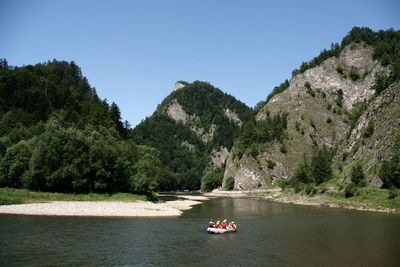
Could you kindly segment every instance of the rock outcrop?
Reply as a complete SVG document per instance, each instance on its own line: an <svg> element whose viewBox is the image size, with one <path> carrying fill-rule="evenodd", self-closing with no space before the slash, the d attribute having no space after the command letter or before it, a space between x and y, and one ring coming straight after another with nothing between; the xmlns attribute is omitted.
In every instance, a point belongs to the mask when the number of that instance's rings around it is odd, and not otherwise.
<svg viewBox="0 0 400 267"><path fill-rule="evenodd" d="M305 155L311 155L314 147L325 145L329 147L336 148L343 144L343 140L347 140L347 134L350 128L348 115L357 104L370 100L374 95L373 85L376 72L387 71L378 61L373 59L373 48L361 42L350 44L343 49L338 58L334 57L328 58L319 65L293 77L287 89L281 93L275 95L270 100L256 115L256 120L261 121L282 112L286 112L288 116L286 136L282 143L276 142L268 143L259 148L258 154L254 159L250 154L241 158L235 157L234 147L228 161L224 176L224 183L229 176L235 177L235 189L264 187L272 184L275 179L284 179L290 177L299 163L303 162ZM353 131L347 149L351 149L356 141L351 140L360 140L360 136L368 123L369 119L362 117ZM375 110L369 113L374 114ZM286 149L281 149L283 145Z"/></svg>
<svg viewBox="0 0 400 267"><path fill-rule="evenodd" d="M379 180L377 167L384 161L388 160L392 157L391 150L391 146L397 133L400 128L400 83L392 85L381 94L368 103L366 109L358 120L349 137L339 146L337 155L334 159L335 166L343 168L343 180L349 180L352 166L357 162L361 164L364 172L371 186L379 186L383 183Z"/></svg>
<svg viewBox="0 0 400 267"><path fill-rule="evenodd" d="M229 155L229 151L226 147L222 147L222 146L217 150L218 149L213 149L211 153L211 158L212 164L214 169L222 168L224 167Z"/></svg>
<svg viewBox="0 0 400 267"><path fill-rule="evenodd" d="M176 99L172 100L166 110L167 115L177 122L182 122L180 123L186 124L189 118L188 114L187 114L183 108L178 102Z"/></svg>
<svg viewBox="0 0 400 267"><path fill-rule="evenodd" d="M176 91L185 87L187 85L181 82L176 82L174 86L173 91Z"/></svg>

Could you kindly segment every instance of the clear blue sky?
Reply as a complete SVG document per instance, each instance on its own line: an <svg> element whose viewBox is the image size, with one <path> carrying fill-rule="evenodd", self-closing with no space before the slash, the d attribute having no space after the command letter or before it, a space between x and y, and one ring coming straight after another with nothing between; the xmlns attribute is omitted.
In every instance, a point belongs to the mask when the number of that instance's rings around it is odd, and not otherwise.
<svg viewBox="0 0 400 267"><path fill-rule="evenodd" d="M333 42L338 42L354 26L366 26L375 30L400 27L400 2L395 0L355 0L323 1L319 0L291 1L259 1L253 0L233 1L148 0L138 1L84 1L78 0L70 1L52 0L46 1L0 0L0 58L7 58L10 65L19 66L38 63L53 59L74 61L82 68L82 72L96 89L100 97L116 102L120 107L123 118L128 120L133 126L152 113L160 102L171 92L174 83L178 80L192 81L197 80L208 81L222 90L233 95L251 107L265 98L273 87L290 77L291 71L304 61L309 60Z"/></svg>

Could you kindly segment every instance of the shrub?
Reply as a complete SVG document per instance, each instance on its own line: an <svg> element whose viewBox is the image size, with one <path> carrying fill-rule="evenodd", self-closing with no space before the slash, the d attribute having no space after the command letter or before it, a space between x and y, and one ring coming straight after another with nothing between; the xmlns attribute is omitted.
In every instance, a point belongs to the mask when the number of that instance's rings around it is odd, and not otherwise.
<svg viewBox="0 0 400 267"><path fill-rule="evenodd" d="M351 176L351 180L354 185L363 187L364 186L366 185L365 176L363 172L362 165L361 167L360 163L357 163L356 165L352 167Z"/></svg>
<svg viewBox="0 0 400 267"><path fill-rule="evenodd" d="M359 73L357 71L354 67L351 67L349 74L350 77L352 81L357 81L360 77Z"/></svg>
<svg viewBox="0 0 400 267"><path fill-rule="evenodd" d="M281 148L280 149L281 153L286 154L287 153L287 149L285 144L282 144Z"/></svg>
<svg viewBox="0 0 400 267"><path fill-rule="evenodd" d="M378 95L386 89L390 84L391 83L390 76L388 75L383 71L376 73L375 77L374 78L374 83L372 88L375 90L375 94Z"/></svg>
<svg viewBox="0 0 400 267"><path fill-rule="evenodd" d="M253 158L257 158L259 154L259 152L258 145L253 143L254 144L251 144L249 149L248 150L249 156L250 154Z"/></svg>
<svg viewBox="0 0 400 267"><path fill-rule="evenodd" d="M342 89L338 89L335 93L336 95L336 99L335 101L338 107L342 107L343 105L343 91Z"/></svg>
<svg viewBox="0 0 400 267"><path fill-rule="evenodd" d="M317 129L316 128L315 124L313 120L310 120L310 124L313 129Z"/></svg>
<svg viewBox="0 0 400 267"><path fill-rule="evenodd" d="M400 188L400 131L396 136L393 144L392 145L391 149L394 155L393 156L390 160L384 161L380 169L379 173L383 183L382 187L385 188Z"/></svg>
<svg viewBox="0 0 400 267"><path fill-rule="evenodd" d="M234 182L235 182L233 177L231 176L230 176L226 179L225 184L225 189L228 190L233 190L234 186Z"/></svg>
<svg viewBox="0 0 400 267"><path fill-rule="evenodd" d="M347 198L352 197L357 194L357 187L352 183L348 184L345 188L345 197Z"/></svg>
<svg viewBox="0 0 400 267"><path fill-rule="evenodd" d="M332 123L332 120L329 116L326 121L329 125L330 124Z"/></svg>
<svg viewBox="0 0 400 267"><path fill-rule="evenodd" d="M329 148L325 145L320 149L318 149L314 150L313 156L311 160L311 171L312 177L313 177L316 184L318 185L332 178L332 153Z"/></svg>
<svg viewBox="0 0 400 267"><path fill-rule="evenodd" d="M367 138L371 137L374 131L374 123L371 121L370 121L367 126L363 134L364 137Z"/></svg>
<svg viewBox="0 0 400 267"><path fill-rule="evenodd" d="M398 193L396 189L395 188L391 188L390 190L389 188L388 195L388 199L393 199L397 197L398 195Z"/></svg>
<svg viewBox="0 0 400 267"><path fill-rule="evenodd" d="M305 187L305 193L310 196L312 196L316 194L317 192L317 188L313 185L315 184L307 184Z"/></svg>
<svg viewBox="0 0 400 267"><path fill-rule="evenodd" d="M300 132L300 124L297 120L295 123L295 128L297 132Z"/></svg>
<svg viewBox="0 0 400 267"><path fill-rule="evenodd" d="M276 163L275 162L271 160L267 160L267 165L268 169L273 169L276 165Z"/></svg>
<svg viewBox="0 0 400 267"><path fill-rule="evenodd" d="M315 97L315 92L310 86L306 86L306 90L307 94L308 94L313 97Z"/></svg>
<svg viewBox="0 0 400 267"><path fill-rule="evenodd" d="M23 186L23 181L27 177L29 177L29 162L32 152L32 146L28 141L23 140L18 143L9 147L6 152L4 158L0 162L0 186L8 186L12 187L19 188Z"/></svg>
<svg viewBox="0 0 400 267"><path fill-rule="evenodd" d="M278 86L274 87L274 88L270 94L268 96L265 102L265 104L269 102L272 98L274 96L286 90L289 86L290 85L288 80L286 80Z"/></svg>
<svg viewBox="0 0 400 267"><path fill-rule="evenodd" d="M290 179L295 180L305 184L313 182L313 177L311 177L310 168L306 161L305 163L299 165L295 171L295 172L292 178Z"/></svg>
<svg viewBox="0 0 400 267"><path fill-rule="evenodd" d="M356 104L348 115L350 122L349 133L348 131L347 138L351 137L350 136L352 131L356 125L359 119L366 109L367 108L367 104L365 102L361 102Z"/></svg>
<svg viewBox="0 0 400 267"><path fill-rule="evenodd" d="M223 170L222 169L219 169L215 170L211 170L206 173L203 177L202 179L201 190L205 192L209 192L216 188L217 188L222 185L223 174Z"/></svg>
<svg viewBox="0 0 400 267"><path fill-rule="evenodd" d="M336 71L341 74L343 75L343 70L341 66L339 64L336 68Z"/></svg>

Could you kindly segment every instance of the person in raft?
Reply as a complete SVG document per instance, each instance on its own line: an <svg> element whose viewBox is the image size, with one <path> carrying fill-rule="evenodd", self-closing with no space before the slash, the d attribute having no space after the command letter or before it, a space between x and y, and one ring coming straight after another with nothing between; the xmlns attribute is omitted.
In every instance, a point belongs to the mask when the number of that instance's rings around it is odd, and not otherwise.
<svg viewBox="0 0 400 267"><path fill-rule="evenodd" d="M219 228L220 226L220 221L218 221L214 224L214 228Z"/></svg>
<svg viewBox="0 0 400 267"><path fill-rule="evenodd" d="M214 220L212 219L211 218L209 224L208 222L208 227L214 228L215 224Z"/></svg>
<svg viewBox="0 0 400 267"><path fill-rule="evenodd" d="M233 229L236 229L237 226L235 222L233 221L229 223L229 227Z"/></svg>
<svg viewBox="0 0 400 267"><path fill-rule="evenodd" d="M227 219L224 219L222 222L221 227L222 229L226 229L227 227Z"/></svg>

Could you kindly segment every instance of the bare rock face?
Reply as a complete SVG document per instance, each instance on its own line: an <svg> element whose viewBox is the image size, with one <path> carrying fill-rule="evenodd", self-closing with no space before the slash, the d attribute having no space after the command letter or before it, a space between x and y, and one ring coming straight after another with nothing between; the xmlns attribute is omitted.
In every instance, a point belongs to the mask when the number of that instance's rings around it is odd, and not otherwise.
<svg viewBox="0 0 400 267"><path fill-rule="evenodd" d="M377 62L373 60L373 47L369 46L362 42L358 43L353 43L345 47L340 54L339 63L343 68L349 69L353 67L359 70L370 72L376 65Z"/></svg>
<svg viewBox="0 0 400 267"><path fill-rule="evenodd" d="M218 150L214 149L212 150L211 154L212 164L214 169L222 168L224 166L229 155L229 151L226 147L222 147L222 145Z"/></svg>
<svg viewBox="0 0 400 267"><path fill-rule="evenodd" d="M190 152L194 152L195 151L195 147L194 145L189 143L188 141L185 141L181 143L181 145L187 148Z"/></svg>
<svg viewBox="0 0 400 267"><path fill-rule="evenodd" d="M182 83L178 82L176 82L174 86L173 91L176 91L185 87L186 85Z"/></svg>
<svg viewBox="0 0 400 267"><path fill-rule="evenodd" d="M166 113L169 114L167 115L177 122L183 123L185 125L191 122L190 130L191 129L198 137L200 137L204 144L205 143L209 143L213 138L216 127L216 125L212 124L209 129L208 131L207 131L201 127L196 126L196 121L198 121L198 117L194 115L190 116L186 113L182 105L180 105L176 99L173 99L166 109Z"/></svg>
<svg viewBox="0 0 400 267"><path fill-rule="evenodd" d="M344 48L339 58L331 57L318 66L307 70L303 73L297 75L292 79L288 88L283 93L275 95L265 107L257 114L256 118L261 120L266 118L266 110L271 110L271 106L275 103L281 107L286 100L286 104L289 108L298 103L301 107L302 100L307 94L306 84L309 84L314 91L318 90L329 96L334 95L340 89L343 93L344 108L351 109L355 104L371 98L374 92L371 88L373 84L375 75L379 71L384 70L380 63L372 58L373 48L362 43L358 44L352 44ZM360 78L353 80L350 76L351 68ZM342 74L337 70L341 69Z"/></svg>
<svg viewBox="0 0 400 267"><path fill-rule="evenodd" d="M233 190L240 190L263 189L270 188L272 187L268 179L265 179L265 174L258 168L258 164L254 158L247 156L243 156L240 161L236 161L232 158L228 158L227 165L225 170L223 183L222 188L226 187L226 180L230 177L234 177L234 186Z"/></svg>
<svg viewBox="0 0 400 267"><path fill-rule="evenodd" d="M230 176L235 178L235 189L240 189L239 184L244 188L258 188L259 184L254 181L263 181L271 182L276 179L284 179L291 176L299 163L303 161L305 155L311 155L314 148L318 146L338 147L346 137L349 130L349 125L347 113L351 111L356 104L371 99L374 95L373 85L375 74L381 71L386 71L379 62L373 59L373 48L361 42L349 45L342 50L339 58L333 57L329 58L317 66L297 75L291 80L288 88L281 93L275 95L256 115L256 120L265 120L269 116L274 116L284 111L288 114L287 129L287 136L283 142L288 151L282 154L280 148L284 144L274 143L269 143L262 147L256 159L250 160L248 156L241 159L235 158L231 155L227 163L224 179ZM362 117L352 133L351 142L346 144L349 151L361 137L370 119Z"/></svg>
<svg viewBox="0 0 400 267"><path fill-rule="evenodd" d="M338 165L339 163L343 165L343 175L350 176L352 167L356 161L361 164L365 175L371 186L380 186L382 183L379 178L379 167L383 161L388 160L392 157L392 152L391 147L397 134L399 133L400 125L400 102L398 98L400 94L400 84L397 83L392 85L378 96L369 102L367 108L358 120L348 139L345 139L339 148L340 153L337 154L333 161Z"/></svg>
<svg viewBox="0 0 400 267"><path fill-rule="evenodd" d="M238 115L234 112L232 111L228 108L229 109L225 109L225 114L228 118L229 120L233 122L240 127L241 127L243 123L240 119Z"/></svg>
<svg viewBox="0 0 400 267"><path fill-rule="evenodd" d="M194 132L195 132L198 137L200 137L205 144L210 142L211 141L212 141L216 127L216 125L212 124L209 129L208 131L207 131L201 127L193 126L190 129Z"/></svg>
<svg viewBox="0 0 400 267"><path fill-rule="evenodd" d="M188 114L187 114L183 108L178 102L175 98L168 107L166 111L169 116L174 120L177 122L181 122L184 124L186 124L189 118Z"/></svg>

